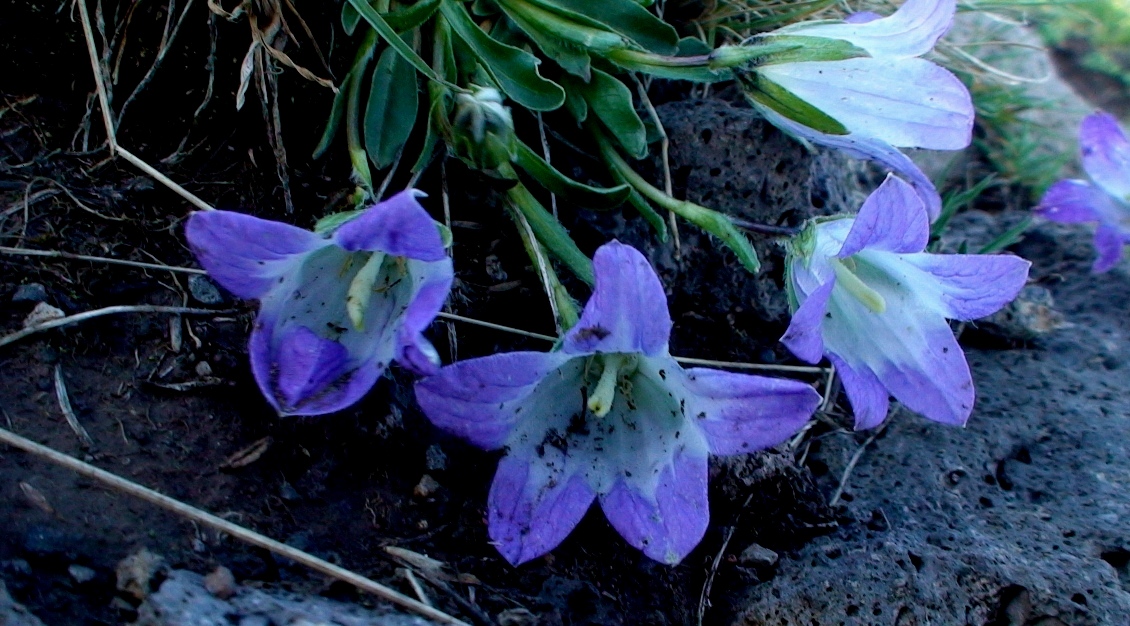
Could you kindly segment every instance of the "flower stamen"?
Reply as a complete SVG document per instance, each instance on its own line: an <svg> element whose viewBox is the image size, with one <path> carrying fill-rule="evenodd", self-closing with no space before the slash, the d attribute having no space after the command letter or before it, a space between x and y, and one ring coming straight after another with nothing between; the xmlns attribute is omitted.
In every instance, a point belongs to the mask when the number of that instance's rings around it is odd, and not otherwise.
<svg viewBox="0 0 1130 626"><path fill-rule="evenodd" d="M831 258L830 264L840 285L864 305L868 309L874 313L880 314L886 311L886 302L882 295L864 283L853 271L855 264L849 259L842 259Z"/></svg>
<svg viewBox="0 0 1130 626"><path fill-rule="evenodd" d="M373 289L378 277L386 255L381 252L374 252L368 259L350 283L346 298L346 309L354 328L358 331L364 331L364 317L370 303Z"/></svg>

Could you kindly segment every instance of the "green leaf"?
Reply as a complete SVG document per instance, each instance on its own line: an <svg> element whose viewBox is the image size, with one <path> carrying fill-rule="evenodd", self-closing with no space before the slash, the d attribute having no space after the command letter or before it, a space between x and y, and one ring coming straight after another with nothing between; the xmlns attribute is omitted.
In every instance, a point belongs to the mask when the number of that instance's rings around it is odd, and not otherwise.
<svg viewBox="0 0 1130 626"><path fill-rule="evenodd" d="M353 6L379 35L409 63L426 77L439 83L444 84L453 89L459 90L458 86L447 82L444 78L436 74L434 70L419 56L413 48L402 40L396 32L375 9L368 4L366 0L345 0Z"/></svg>
<svg viewBox="0 0 1130 626"><path fill-rule="evenodd" d="M538 58L518 48L501 43L489 36L471 19L462 3L455 0L442 0L441 11L450 24L454 32L473 50L475 54L489 70L501 89L511 98L522 106L537 111L555 110L563 104L565 97L564 89L559 85L542 77L537 70ZM356 3L361 0L349 0Z"/></svg>
<svg viewBox="0 0 1130 626"><path fill-rule="evenodd" d="M586 83L573 79L569 79L568 86L582 95L590 109L630 155L637 159L646 156L648 151L644 124L635 110L631 91L619 80L609 74L594 68L591 81Z"/></svg>
<svg viewBox="0 0 1130 626"><path fill-rule="evenodd" d="M521 141L516 141L513 162L547 189L569 201L591 209L611 209L621 205L629 197L630 187L622 184L612 188L599 188L580 183L568 177L555 168Z"/></svg>
<svg viewBox="0 0 1130 626"><path fill-rule="evenodd" d="M556 31L550 30L519 10L514 9L511 3L502 0L501 6L507 17L523 31L528 38L532 40L543 53L551 58L568 72L587 82L590 78L590 58L584 47L557 36Z"/></svg>
<svg viewBox="0 0 1130 626"><path fill-rule="evenodd" d="M992 254L1004 249L1020 240L1023 234L1031 225L1033 221L1032 216L1026 216L1021 221L981 248L977 254Z"/></svg>
<svg viewBox="0 0 1130 626"><path fill-rule="evenodd" d="M570 88L566 90L566 99L564 105L570 114L575 118L578 123L584 122L588 115L588 106L583 96L575 89Z"/></svg>
<svg viewBox="0 0 1130 626"><path fill-rule="evenodd" d="M741 76L746 96L758 103L790 119L823 133L834 135L849 135L847 128L831 117L760 74L752 73Z"/></svg>
<svg viewBox="0 0 1130 626"><path fill-rule="evenodd" d="M931 226L931 239L937 239L941 237L953 216L960 210L971 203L977 198L991 185L996 182L996 174L990 174L968 189L946 194L940 214Z"/></svg>
<svg viewBox="0 0 1130 626"><path fill-rule="evenodd" d="M341 19L344 31L348 35L352 36L361 18L360 14L350 4L345 3L342 8Z"/></svg>
<svg viewBox="0 0 1130 626"><path fill-rule="evenodd" d="M536 29L542 31L543 38L549 37L573 44L583 51L588 51L600 54L614 49L630 47L631 43L621 35L607 28L601 23L574 12L546 6L534 0L498 0L500 5L511 19L524 22L523 30L532 25Z"/></svg>
<svg viewBox="0 0 1130 626"><path fill-rule="evenodd" d="M402 33L422 25L435 14L440 5L440 0L421 0L413 4L382 15L386 22L397 32Z"/></svg>
<svg viewBox="0 0 1130 626"><path fill-rule="evenodd" d="M602 0L598 2L591 0L528 0L545 8L569 11L589 18L601 24L606 28L622 35L647 50L659 54L675 54L678 44L678 36L674 28L632 0Z"/></svg>
<svg viewBox="0 0 1130 626"><path fill-rule="evenodd" d="M391 165L406 142L415 124L418 106L418 89L414 69L391 48L386 48L379 58L372 75L371 87L364 118L364 134L366 150L370 159L379 170Z"/></svg>
<svg viewBox="0 0 1130 626"><path fill-rule="evenodd" d="M348 73L342 81L338 91L335 95L331 106L331 110L324 130L320 139L313 152L313 158L317 159L322 156L333 142L345 111L350 88L350 77L357 69L355 68Z"/></svg>
<svg viewBox="0 0 1130 626"><path fill-rule="evenodd" d="M523 214L537 238L554 256L568 267L573 274L589 285L595 284L591 259L582 252L560 222L550 214L522 184L517 184L506 192L511 205Z"/></svg>

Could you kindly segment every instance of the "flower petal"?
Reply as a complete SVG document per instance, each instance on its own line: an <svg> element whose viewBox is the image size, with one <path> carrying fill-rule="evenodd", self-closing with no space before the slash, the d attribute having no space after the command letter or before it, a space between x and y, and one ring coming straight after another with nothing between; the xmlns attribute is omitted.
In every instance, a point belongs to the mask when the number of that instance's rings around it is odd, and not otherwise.
<svg viewBox="0 0 1130 626"><path fill-rule="evenodd" d="M878 139L892 146L952 150L963 149L970 144L974 112L969 92L961 81L946 69L922 58L878 59L866 57L835 61L784 63L758 68L759 73L839 122L853 134Z"/></svg>
<svg viewBox="0 0 1130 626"><path fill-rule="evenodd" d="M295 271L307 253L327 245L327 241L308 231L287 224L258 218L235 212L218 210L194 212L189 218L185 227L186 239L202 267L222 286L240 298L257 299L264 297L282 278Z"/></svg>
<svg viewBox="0 0 1130 626"><path fill-rule="evenodd" d="M707 456L683 453L675 456L670 465L661 471L653 493L643 491L625 480L617 481L610 491L600 498L602 508L611 525L632 545L651 558L672 565L681 561L702 539L709 521L709 510L707 496Z"/></svg>
<svg viewBox="0 0 1130 626"><path fill-rule="evenodd" d="M279 338L276 350L277 388L285 407L294 407L320 392L329 384L345 372L348 360L348 351L340 344L320 337L304 326L292 327Z"/></svg>
<svg viewBox="0 0 1130 626"><path fill-rule="evenodd" d="M941 314L950 319L974 320L994 313L1012 301L1026 284L1031 263L1019 257L1010 255L983 255L935 254L921 253L902 255L901 259L936 278L940 289Z"/></svg>
<svg viewBox="0 0 1130 626"><path fill-rule="evenodd" d="M680 383L685 386L687 399L686 408L688 419L704 433L711 453L721 455L748 453L777 445L798 431L809 419L821 401L821 396L809 385L799 381L740 374L705 368L695 368L684 371L676 371L676 376L667 380L673 385Z"/></svg>
<svg viewBox="0 0 1130 626"><path fill-rule="evenodd" d="M889 393L884 385L871 370L865 368L857 371L836 355L830 354L829 359L835 368L852 408L855 419L854 430L863 430L875 427L884 421L889 411Z"/></svg>
<svg viewBox="0 0 1130 626"><path fill-rule="evenodd" d="M398 341L397 360L404 366L419 374L428 375L438 372L439 359L434 348L421 334L433 321L447 299L453 279L453 267L450 257L444 257L441 261L430 262L410 260L406 263L408 277L413 283L413 292L400 324Z"/></svg>
<svg viewBox="0 0 1130 626"><path fill-rule="evenodd" d="M1086 181L1070 179L1056 182L1046 191L1035 211L1044 218L1061 223L1080 223L1107 220L1116 221L1119 210L1111 196L1101 189Z"/></svg>
<svg viewBox="0 0 1130 626"><path fill-rule="evenodd" d="M907 180L916 191L926 208L931 221L937 218L941 210L941 200L933 183L914 163L911 159L897 149L881 140L853 133L848 135L832 135L821 133L789 119L754 101L749 102L771 123L788 134L820 145L839 149L856 158L876 161L889 168Z"/></svg>
<svg viewBox="0 0 1130 626"><path fill-rule="evenodd" d="M797 358L812 364L818 363L823 357L824 352L823 327L829 297L835 285L835 277L831 276L828 281L818 287L805 298L793 315L787 330L780 340Z"/></svg>
<svg viewBox="0 0 1130 626"><path fill-rule="evenodd" d="M1086 117L1081 124L1080 139L1083 167L1092 180L1114 197L1126 201L1130 201L1130 144L1116 118L1104 112L1097 112Z"/></svg>
<svg viewBox="0 0 1130 626"><path fill-rule="evenodd" d="M844 18L844 22L848 24L861 24L871 22L882 18L883 16L877 13L869 11L863 11L848 15Z"/></svg>
<svg viewBox="0 0 1130 626"><path fill-rule="evenodd" d="M846 40L866 50L873 56L915 57L924 54L932 49L939 38L947 32L953 21L956 8L956 0L908 0L893 14L885 18L862 21L857 18L846 23L800 24L777 32L795 35L806 35Z"/></svg>
<svg viewBox="0 0 1130 626"><path fill-rule="evenodd" d="M594 256L595 287L578 323L567 333L562 345L562 351L571 354L591 354L597 352L641 353L650 356L666 352L672 324L662 284L645 257L633 248L614 240L600 247Z"/></svg>
<svg viewBox="0 0 1130 626"><path fill-rule="evenodd" d="M1126 234L1116 226L1106 223L1100 223L1095 233L1093 243L1098 255L1092 266L1092 273L1104 273L1116 266L1122 260L1122 249L1128 238Z"/></svg>
<svg viewBox="0 0 1130 626"><path fill-rule="evenodd" d="M539 420L540 415L537 411L561 405L569 395L575 395L577 409L581 406L579 371L576 376L559 370L570 357L561 353L511 352L458 362L440 369L439 373L415 383L416 398L424 412L436 426L460 436L485 449L502 448L519 419Z"/></svg>
<svg viewBox="0 0 1130 626"><path fill-rule="evenodd" d="M919 197L910 185L889 174L883 184L870 195L860 209L837 257L846 258L868 248L899 253L915 253L924 250L929 240L929 221L924 207Z"/></svg>
<svg viewBox="0 0 1130 626"><path fill-rule="evenodd" d="M827 352L838 356L849 369L862 376L868 370L905 406L933 420L949 424L963 425L970 415L974 399L974 389L966 360L948 324L940 313L922 308L919 296L912 290L901 288L892 280L865 275L865 267L860 265L860 278L884 297L887 306L882 313L875 313L845 290L835 288L829 301L829 315L825 322L824 335Z"/></svg>
<svg viewBox="0 0 1130 626"><path fill-rule="evenodd" d="M345 223L334 232L333 239L339 245L349 251L367 250L383 252L387 254L425 261L441 261L446 255L441 236L434 221L415 199L423 193L413 189L407 189L373 206L356 218Z"/></svg>
<svg viewBox="0 0 1130 626"><path fill-rule="evenodd" d="M560 544L580 521L595 498L595 494L580 474L563 471L556 475L546 471L546 464L515 456L506 456L500 462L488 498L488 513L489 535L499 551L511 564L518 565L548 552ZM568 464L568 456L562 455L562 461Z"/></svg>

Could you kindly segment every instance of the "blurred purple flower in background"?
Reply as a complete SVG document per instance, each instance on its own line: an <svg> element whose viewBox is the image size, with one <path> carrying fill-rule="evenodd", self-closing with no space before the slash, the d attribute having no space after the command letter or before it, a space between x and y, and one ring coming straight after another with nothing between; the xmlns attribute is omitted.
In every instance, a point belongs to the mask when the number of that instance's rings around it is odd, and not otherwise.
<svg viewBox="0 0 1130 626"><path fill-rule="evenodd" d="M1081 124L1079 139L1083 167L1091 181L1072 179L1058 181L1049 188L1036 208L1038 214L1050 220L1065 223L1098 222L1093 243L1097 253L1091 272L1098 273L1109 271L1121 260L1123 246L1130 241L1130 143L1116 119L1106 112L1097 112L1086 117Z"/></svg>
<svg viewBox="0 0 1130 626"><path fill-rule="evenodd" d="M854 216L813 221L790 245L787 282L795 312L782 342L800 359L815 364L825 355L835 366L855 415L857 429L876 427L886 418L891 394L906 407L936 421L963 426L972 412L975 396L970 369L946 319L971 320L991 314L1010 302L1025 284L1030 263L1020 257L1005 255L932 254L924 252L930 234L927 213L911 186L890 175Z"/></svg>
<svg viewBox="0 0 1130 626"><path fill-rule="evenodd" d="M814 411L821 397L809 385L796 381L743 375L702 368L683 370L669 354L668 343L672 325L662 284L644 257L634 249L614 241L601 247L594 256L595 288L578 323L566 334L557 351L503 353L455 363L416 384L417 400L433 423L486 449L505 449L489 494L489 534L504 558L517 565L552 550L569 534L597 497L609 522L630 543L651 558L671 564L681 561L700 541L708 524L707 454L740 454L776 445L798 430Z"/></svg>
<svg viewBox="0 0 1130 626"><path fill-rule="evenodd" d="M763 35L767 40L777 36L806 36L846 41L869 55L839 60L797 61L765 64L755 68L756 74L841 124L847 134L826 132L810 127L785 110L774 110L773 99L751 97L752 104L773 124L796 137L844 151L857 158L874 160L907 178L924 203L931 222L938 216L942 205L932 181L898 147L956 151L970 144L974 112L969 92L956 76L934 63L918 57L929 52L953 23L956 0L909 0L890 16L881 18L873 13L857 13L844 21L799 23Z"/></svg>
<svg viewBox="0 0 1130 626"><path fill-rule="evenodd" d="M436 224L415 199L418 192L409 189L375 205L338 228L327 238L293 226L229 211L196 212L188 219L185 236L203 268L221 285L239 297L261 301L249 344L251 367L257 383L269 402L283 415L316 415L340 410L358 401L373 385L393 359L422 375L438 371L439 357L422 334L445 302L454 275Z"/></svg>

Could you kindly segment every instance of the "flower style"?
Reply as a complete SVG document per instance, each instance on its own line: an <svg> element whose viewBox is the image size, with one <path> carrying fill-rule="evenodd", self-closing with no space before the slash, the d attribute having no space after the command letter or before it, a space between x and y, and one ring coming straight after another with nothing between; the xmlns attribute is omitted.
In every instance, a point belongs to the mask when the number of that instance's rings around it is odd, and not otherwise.
<svg viewBox="0 0 1130 626"><path fill-rule="evenodd" d="M251 369L262 392L280 415L317 415L340 410L359 400L372 386L393 359L422 375L438 371L438 354L422 334L443 305L453 280L453 269L435 223L415 199L418 192L409 189L375 205L344 224L327 238L293 226L226 211L194 212L187 222L186 235L191 248L211 277L238 297L260 300L260 308L249 342Z"/></svg>
<svg viewBox="0 0 1130 626"><path fill-rule="evenodd" d="M1086 117L1081 124L1079 139L1083 167L1091 181L1071 179L1058 181L1049 188L1036 208L1037 213L1050 220L1065 223L1098 222L1093 244L1098 255L1092 266L1092 273L1108 272L1122 259L1122 247L1130 241L1130 143L1115 118L1104 112L1097 112Z"/></svg>
<svg viewBox="0 0 1130 626"><path fill-rule="evenodd" d="M843 150L854 157L875 160L907 178L923 200L931 221L939 215L941 203L933 183L898 147L958 150L970 145L974 111L968 90L950 71L919 57L929 51L953 23L956 0L909 0L890 16L881 18L872 13L857 14L842 22L809 22L792 25L761 36L761 41L772 41L775 36L800 36L845 41L868 55L838 60L770 62L753 68L757 78L750 94L750 101L770 122L798 138ZM787 98L799 98L801 105L814 107L840 125L839 132L828 132L812 128L779 109L780 98L758 95L767 80L771 91L784 89Z"/></svg>
<svg viewBox="0 0 1130 626"><path fill-rule="evenodd" d="M891 394L906 407L936 421L963 426L971 414L975 396L970 369L946 319L971 320L991 314L1012 300L1025 284L1030 263L1018 257L1006 255L942 255L923 252L930 236L926 210L910 185L890 175L854 216L813 222L791 243L787 262L789 295L794 304L794 316L782 341L798 358L814 364L826 355L838 372L854 412L856 429L874 428L886 418Z"/></svg>
<svg viewBox="0 0 1130 626"><path fill-rule="evenodd" d="M809 385L796 381L735 374L706 368L682 369L667 352L672 323L661 283L644 257L635 249L614 241L599 248L594 258L595 289L579 320L553 352L504 353L455 363L416 384L417 400L434 424L486 449L505 449L488 497L489 534L504 557L515 566L552 550L570 533L598 496L610 524L630 543L652 559L676 564L698 544L708 524L707 454L742 454L780 443L806 423L821 398Z"/></svg>

